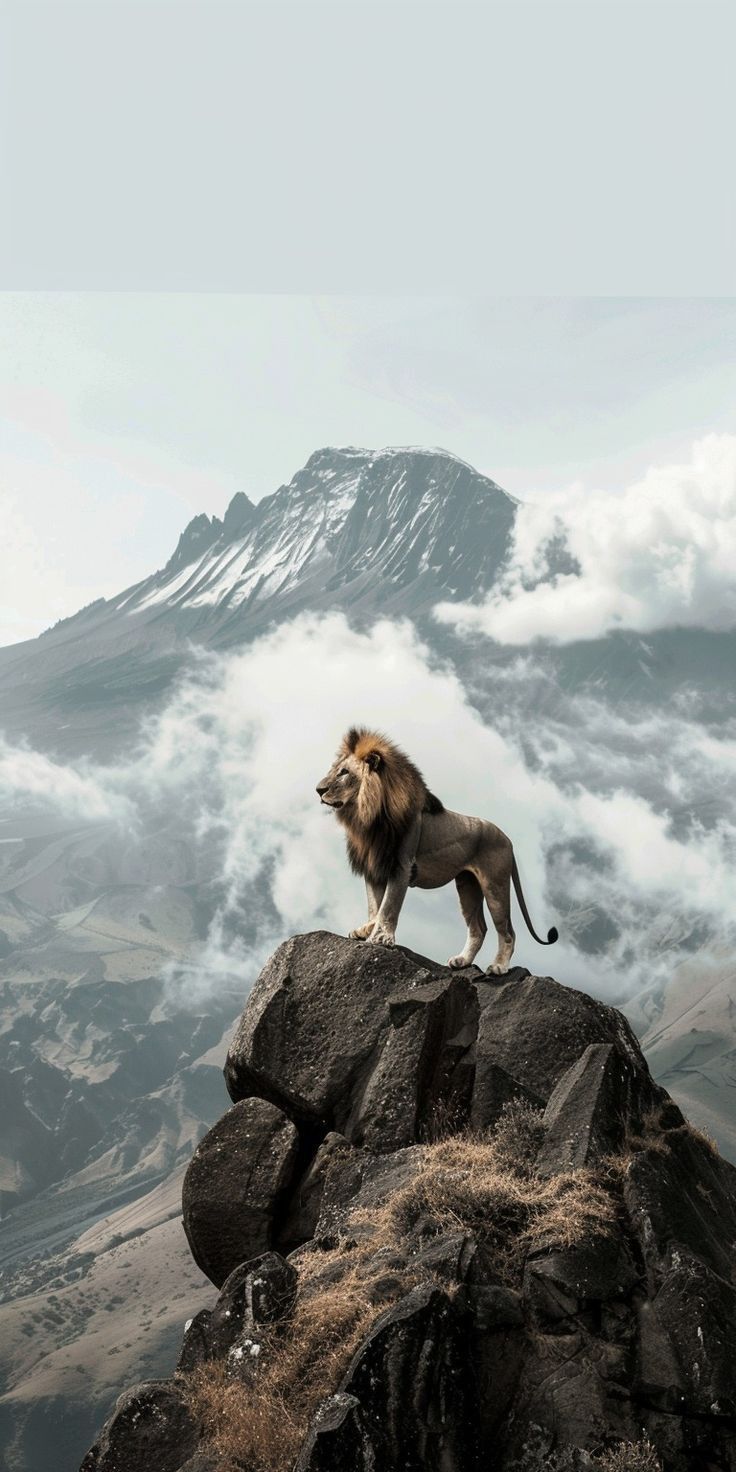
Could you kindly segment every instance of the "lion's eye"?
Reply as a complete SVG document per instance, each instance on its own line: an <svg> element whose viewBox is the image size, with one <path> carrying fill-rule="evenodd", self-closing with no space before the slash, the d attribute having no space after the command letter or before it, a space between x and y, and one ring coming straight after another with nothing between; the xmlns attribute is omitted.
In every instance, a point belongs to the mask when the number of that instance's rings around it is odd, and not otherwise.
<svg viewBox="0 0 736 1472"><path fill-rule="evenodd" d="M348 769L342 769L337 773L338 777L342 777L348 775Z"/></svg>

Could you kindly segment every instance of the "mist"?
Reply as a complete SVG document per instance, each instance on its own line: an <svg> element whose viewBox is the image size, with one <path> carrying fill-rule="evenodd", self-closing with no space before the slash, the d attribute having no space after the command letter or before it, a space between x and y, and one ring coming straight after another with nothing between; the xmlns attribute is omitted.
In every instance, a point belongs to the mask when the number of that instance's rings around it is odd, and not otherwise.
<svg viewBox="0 0 736 1472"><path fill-rule="evenodd" d="M441 603L435 611L439 620L466 632L476 629L505 644L526 645L539 638L556 643L598 638L621 627L646 634L673 625L720 630L736 627L736 436L709 434L694 444L689 463L651 467L641 479L618 492L591 490L581 484L521 504L514 528L512 552L504 575L481 604Z"/></svg>
<svg viewBox="0 0 736 1472"><path fill-rule="evenodd" d="M81 822L106 822L117 832L129 883L136 873L136 856L165 831L186 845L190 870L209 908L206 935L183 965L172 959L162 965L172 999L200 1004L234 976L247 988L272 946L293 933L320 927L345 933L365 919L363 885L348 869L341 830L314 792L347 726L358 723L382 729L407 750L447 807L492 818L514 842L527 902L537 929L558 925L561 942L543 953L516 917L518 962L618 1001L666 977L677 959L723 945L736 928L732 875L736 836L732 775L736 766L736 732L731 724L713 735L694 720L651 709L634 719L592 696L572 697L561 712L536 698L542 676L532 657L524 657L506 674L502 698L490 703L429 649L408 621L381 621L362 633L339 614L299 616L235 654L200 653L159 714L143 724L131 758L114 764L63 764L25 746L0 745L0 787L6 811L22 808ZM459 949L465 932L453 887L438 892L410 891L399 924L398 941L442 961ZM488 966L494 953L490 935L478 961ZM163 865L159 882L172 879Z"/></svg>

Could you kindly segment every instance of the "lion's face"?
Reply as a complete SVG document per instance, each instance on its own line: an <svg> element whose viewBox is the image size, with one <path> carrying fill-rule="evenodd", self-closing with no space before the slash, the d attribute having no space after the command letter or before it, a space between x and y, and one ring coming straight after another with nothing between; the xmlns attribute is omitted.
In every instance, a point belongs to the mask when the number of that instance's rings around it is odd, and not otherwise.
<svg viewBox="0 0 736 1472"><path fill-rule="evenodd" d="M317 785L316 790L323 804L336 809L343 809L357 802L365 770L365 763L357 759L351 754L339 754L327 774Z"/></svg>

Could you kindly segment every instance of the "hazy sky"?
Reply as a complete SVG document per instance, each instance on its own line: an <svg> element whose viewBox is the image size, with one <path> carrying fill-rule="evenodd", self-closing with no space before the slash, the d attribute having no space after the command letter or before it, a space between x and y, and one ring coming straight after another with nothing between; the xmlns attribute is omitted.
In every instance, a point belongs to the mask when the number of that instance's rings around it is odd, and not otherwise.
<svg viewBox="0 0 736 1472"><path fill-rule="evenodd" d="M736 430L736 299L696 299L227 296L222 294L36 293L0 296L0 386L2 421L0 456L0 643L30 637L95 597L110 595L164 564L188 518L200 511L220 514L237 489L257 500L289 479L315 448L328 444L445 446L522 498L531 500L580 482L585 490L623 491L651 465L687 458L692 440L707 432Z"/></svg>

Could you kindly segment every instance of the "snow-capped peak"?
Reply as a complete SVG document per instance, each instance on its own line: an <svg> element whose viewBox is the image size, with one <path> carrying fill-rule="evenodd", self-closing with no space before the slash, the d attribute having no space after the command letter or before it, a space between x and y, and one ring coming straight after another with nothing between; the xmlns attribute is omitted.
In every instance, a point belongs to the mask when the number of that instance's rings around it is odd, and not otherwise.
<svg viewBox="0 0 736 1472"><path fill-rule="evenodd" d="M386 611L415 612L450 593L471 597L491 582L505 553L517 502L491 480L448 451L423 447L391 447L376 451L352 446L317 449L290 482L254 505L242 493L235 497L222 520L200 516L191 521L166 569L114 600L125 612L188 609L219 618L275 616L293 606L376 606Z"/></svg>

